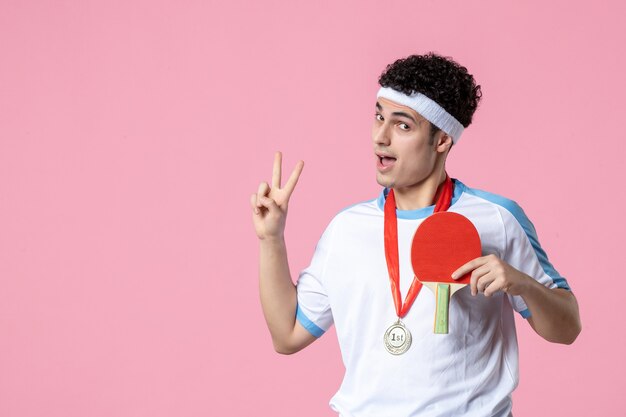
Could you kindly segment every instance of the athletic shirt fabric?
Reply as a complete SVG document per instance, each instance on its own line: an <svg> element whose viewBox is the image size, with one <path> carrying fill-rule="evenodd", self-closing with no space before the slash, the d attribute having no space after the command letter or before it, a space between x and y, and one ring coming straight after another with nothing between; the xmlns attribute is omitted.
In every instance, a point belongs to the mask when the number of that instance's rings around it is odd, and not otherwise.
<svg viewBox="0 0 626 417"><path fill-rule="evenodd" d="M513 309L527 319L530 313L522 298L498 292L490 297L479 294L473 297L468 286L455 293L450 301L449 334L433 334L435 296L429 288L423 287L403 322L412 334L412 345L405 354L394 356L384 348L383 334L397 320L385 257L383 208L388 191L385 187L378 198L348 207L334 217L319 240L310 265L300 273L297 284L297 319L313 336L320 337L334 323L346 372L342 384L328 405L343 417L430 416L510 416L512 407L511 394L518 383L518 351ZM539 243L534 227L518 204L504 197L467 187L457 179L453 179L455 187L450 210L466 216L479 231L483 255L494 254L547 287L570 289L565 279L553 268ZM425 218L433 213L434 205L416 210L397 210L401 296L404 301L414 276L410 260L410 247L415 230Z"/></svg>

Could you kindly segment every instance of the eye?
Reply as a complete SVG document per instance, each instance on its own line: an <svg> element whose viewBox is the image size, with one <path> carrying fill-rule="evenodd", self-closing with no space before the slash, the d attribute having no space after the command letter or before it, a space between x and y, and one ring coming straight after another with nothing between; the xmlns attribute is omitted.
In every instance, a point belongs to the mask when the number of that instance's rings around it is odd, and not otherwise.
<svg viewBox="0 0 626 417"><path fill-rule="evenodd" d="M405 123L400 123L399 122L398 127L399 125L402 130L408 130L411 128Z"/></svg>
<svg viewBox="0 0 626 417"><path fill-rule="evenodd" d="M381 114L377 113L375 115L376 120L381 121L383 121L384 120Z"/></svg>

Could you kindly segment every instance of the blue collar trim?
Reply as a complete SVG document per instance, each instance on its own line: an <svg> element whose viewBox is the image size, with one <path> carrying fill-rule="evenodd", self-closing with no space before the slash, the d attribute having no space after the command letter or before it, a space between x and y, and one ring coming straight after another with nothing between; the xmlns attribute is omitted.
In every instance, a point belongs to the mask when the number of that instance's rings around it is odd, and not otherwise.
<svg viewBox="0 0 626 417"><path fill-rule="evenodd" d="M429 216L433 214L435 205L431 205L420 209L412 210L404 210L396 209L397 217L401 219L421 219ZM452 206L456 203L464 191L466 187L459 179L452 178L454 185L454 190L451 205ZM377 204L380 210L384 212L384 206L389 189L390 188L385 187L378 196L377 200Z"/></svg>

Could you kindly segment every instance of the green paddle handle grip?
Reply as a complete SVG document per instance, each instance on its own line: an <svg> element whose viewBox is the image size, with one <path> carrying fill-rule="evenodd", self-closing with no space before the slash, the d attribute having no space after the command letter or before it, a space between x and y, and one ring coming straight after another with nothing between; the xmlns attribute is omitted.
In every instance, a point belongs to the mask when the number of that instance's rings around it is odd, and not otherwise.
<svg viewBox="0 0 626 417"><path fill-rule="evenodd" d="M439 334L448 334L448 318L449 312L450 290L450 284L442 283L437 284L436 299L436 309L435 316L434 333Z"/></svg>

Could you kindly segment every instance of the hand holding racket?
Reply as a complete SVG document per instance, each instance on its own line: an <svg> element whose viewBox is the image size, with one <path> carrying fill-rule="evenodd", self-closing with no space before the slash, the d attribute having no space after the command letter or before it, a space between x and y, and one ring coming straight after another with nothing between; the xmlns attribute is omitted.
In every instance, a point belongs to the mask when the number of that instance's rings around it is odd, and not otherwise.
<svg viewBox="0 0 626 417"><path fill-rule="evenodd" d="M304 161L299 161L290 176L286 184L281 189L281 174L282 156L281 152L276 152L274 160L272 183L271 187L267 182L262 182L259 186L257 193L252 194L250 200L253 212L253 220L256 232L259 239L264 239L268 237L283 237L289 200L304 166Z"/></svg>
<svg viewBox="0 0 626 417"><path fill-rule="evenodd" d="M476 295L480 292L489 297L498 291L502 291L508 294L515 295L521 295L526 284L531 282L532 278L518 270L496 256L491 254L486 256L476 258L459 267L452 275L453 279L470 274L470 286L472 295Z"/></svg>

